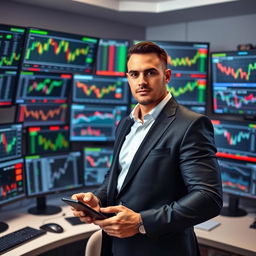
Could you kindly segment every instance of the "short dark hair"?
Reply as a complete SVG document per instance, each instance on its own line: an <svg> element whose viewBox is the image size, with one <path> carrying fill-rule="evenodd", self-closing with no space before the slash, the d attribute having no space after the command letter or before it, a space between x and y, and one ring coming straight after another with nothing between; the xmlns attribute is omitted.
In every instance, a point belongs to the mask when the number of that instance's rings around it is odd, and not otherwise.
<svg viewBox="0 0 256 256"><path fill-rule="evenodd" d="M164 65L165 69L167 66L167 58L168 56L165 50L160 47L156 44L150 41L143 41L136 44L129 49L127 57L127 62L128 62L132 54L144 54L153 53L157 54L157 55Z"/></svg>

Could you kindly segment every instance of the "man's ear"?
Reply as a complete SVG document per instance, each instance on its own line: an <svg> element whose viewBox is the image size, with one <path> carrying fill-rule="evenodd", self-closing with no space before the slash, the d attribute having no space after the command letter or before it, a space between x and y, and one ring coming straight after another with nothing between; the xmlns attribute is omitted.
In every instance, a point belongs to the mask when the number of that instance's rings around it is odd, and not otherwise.
<svg viewBox="0 0 256 256"><path fill-rule="evenodd" d="M167 84L171 79L171 70L170 69L166 69L165 72L166 80Z"/></svg>

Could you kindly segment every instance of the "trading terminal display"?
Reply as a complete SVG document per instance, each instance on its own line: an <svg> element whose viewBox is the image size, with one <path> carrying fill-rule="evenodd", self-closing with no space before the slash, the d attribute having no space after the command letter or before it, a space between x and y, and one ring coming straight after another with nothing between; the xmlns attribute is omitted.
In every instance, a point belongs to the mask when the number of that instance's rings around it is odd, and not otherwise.
<svg viewBox="0 0 256 256"><path fill-rule="evenodd" d="M122 77L97 76L95 75L74 75L73 82L73 102L80 103L95 103L124 104L128 103L129 88L128 83L126 78Z"/></svg>
<svg viewBox="0 0 256 256"><path fill-rule="evenodd" d="M69 151L70 147L69 134L69 127L67 126L51 126L49 127L29 127L28 130L27 142L28 152L29 155L38 154L49 154L53 153L54 154L62 152L66 152Z"/></svg>
<svg viewBox="0 0 256 256"><path fill-rule="evenodd" d="M120 121L127 113L127 106L115 105L117 106L105 105L100 106L94 105L80 105L72 104L71 109L70 134L71 141L114 141L115 137L115 131L116 127Z"/></svg>
<svg viewBox="0 0 256 256"><path fill-rule="evenodd" d="M81 152L70 152L70 153L45 156L35 155L37 156L28 156L25 158L26 168L26 178L27 190L28 196L33 196L54 193L59 191L63 191L75 189L81 187L83 184L83 180L81 176L81 163L80 165L81 157Z"/></svg>
<svg viewBox="0 0 256 256"><path fill-rule="evenodd" d="M93 147L95 148L89 147L91 148L88 147L84 148L84 178L85 186L98 186L102 184L104 180L104 178L111 165L113 157L113 151L111 148L105 147Z"/></svg>
<svg viewBox="0 0 256 256"><path fill-rule="evenodd" d="M154 41L167 52L168 56L167 60L168 68L172 70L172 77L170 83L169 81L168 89L171 93L177 100L180 104L184 105L189 108L200 113L205 113L206 109L206 93L207 87L208 67L209 45L208 43L198 42L183 42L161 41Z"/></svg>
<svg viewBox="0 0 256 256"><path fill-rule="evenodd" d="M20 104L21 103L63 103L67 102L69 89L70 89L72 77L71 74L63 74L36 72L21 71L20 74L17 89L16 103Z"/></svg>
<svg viewBox="0 0 256 256"><path fill-rule="evenodd" d="M57 72L67 72L72 73L76 72L83 73L92 73L98 42L97 38L65 33L34 28L29 28L28 33L26 38L25 51L23 62L23 70L34 71Z"/></svg>
<svg viewBox="0 0 256 256"><path fill-rule="evenodd" d="M0 125L0 162L9 160L23 156L22 155L22 125L20 124L11 124L7 125Z"/></svg>
<svg viewBox="0 0 256 256"><path fill-rule="evenodd" d="M2 205L25 197L25 184L24 167L23 160L24 159L21 158L17 159L0 163L0 206Z"/></svg>
<svg viewBox="0 0 256 256"><path fill-rule="evenodd" d="M211 58L212 73L213 107L213 112L217 114L229 114L249 116L256 116L256 50L249 51L236 51L212 53Z"/></svg>

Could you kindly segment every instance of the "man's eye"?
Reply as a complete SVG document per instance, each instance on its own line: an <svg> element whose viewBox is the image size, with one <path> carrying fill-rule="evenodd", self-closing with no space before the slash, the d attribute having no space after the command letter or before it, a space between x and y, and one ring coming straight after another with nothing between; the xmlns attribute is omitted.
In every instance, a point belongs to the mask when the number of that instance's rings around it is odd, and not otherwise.
<svg viewBox="0 0 256 256"><path fill-rule="evenodd" d="M152 76L156 74L156 72L152 71L147 71L145 74L145 76Z"/></svg>
<svg viewBox="0 0 256 256"><path fill-rule="evenodd" d="M138 73L134 72L132 72L131 71L130 76L134 78L137 77L138 77Z"/></svg>

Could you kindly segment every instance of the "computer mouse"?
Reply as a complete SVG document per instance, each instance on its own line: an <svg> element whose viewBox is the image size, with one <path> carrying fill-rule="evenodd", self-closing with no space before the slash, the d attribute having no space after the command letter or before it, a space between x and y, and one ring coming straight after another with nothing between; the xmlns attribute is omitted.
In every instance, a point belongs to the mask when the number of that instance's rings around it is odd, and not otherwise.
<svg viewBox="0 0 256 256"><path fill-rule="evenodd" d="M62 233L64 231L63 227L56 223L47 223L45 224L41 226L40 225L40 229L51 232L56 233Z"/></svg>

